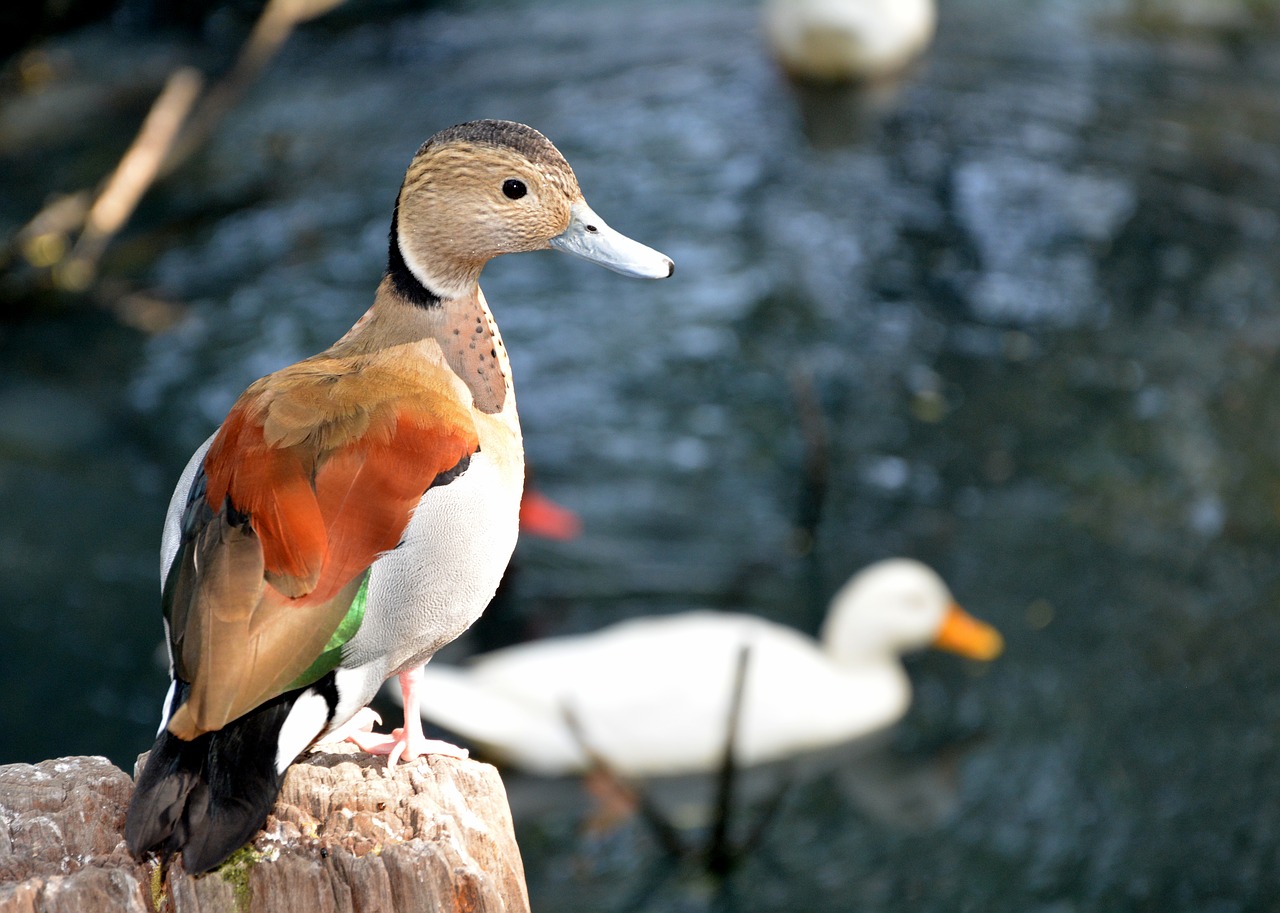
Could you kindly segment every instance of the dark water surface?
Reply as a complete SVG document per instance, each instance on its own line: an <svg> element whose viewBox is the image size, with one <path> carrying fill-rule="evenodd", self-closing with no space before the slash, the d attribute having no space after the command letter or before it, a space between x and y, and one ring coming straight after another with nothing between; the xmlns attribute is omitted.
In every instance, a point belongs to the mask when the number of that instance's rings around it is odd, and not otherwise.
<svg viewBox="0 0 1280 913"><path fill-rule="evenodd" d="M1145 36L1076 3L948 2L931 58L895 94L858 109L843 97L799 97L780 82L761 50L753 7L728 3L462 7L369 24L316 24L298 35L199 160L151 197L113 264L145 287L190 306L187 320L148 339L99 315L68 312L0 326L0 763L93 752L125 765L150 743L164 686L157 593L159 523L178 469L251 379L328 345L367 307L382 266L391 204L412 150L438 127L479 116L521 119L548 133L574 165L591 205L617 228L672 255L679 269L667 283L636 283L551 253L508 258L489 268L484 285L512 355L528 449L543 489L581 514L587 532L575 543L522 543L516 602L483 638L588 630L627 616L702 606L740 607L814 631L827 597L852 570L885 554L911 554L935 564L967 607L1006 633L1008 653L987 669L932 654L910 661L916 704L863 780L836 772L795 782L758 848L723 886L686 868L669 873L643 825L586 831L583 801L534 806L548 785L509 776L535 910L1235 911L1280 909L1280 561L1280 256L1280 49L1273 37ZM49 192L92 180L133 129L122 113L114 135L33 161L4 144L0 222L10 228ZM68 40L75 79L90 84L162 66L174 52L97 33ZM827 448L815 451L804 415L818 413ZM804 467L817 458L825 488Z"/></svg>

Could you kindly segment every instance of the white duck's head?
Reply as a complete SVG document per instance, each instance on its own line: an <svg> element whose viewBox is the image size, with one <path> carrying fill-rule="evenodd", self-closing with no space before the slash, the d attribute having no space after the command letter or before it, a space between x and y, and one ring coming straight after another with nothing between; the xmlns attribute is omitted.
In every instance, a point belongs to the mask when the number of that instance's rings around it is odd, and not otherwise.
<svg viewBox="0 0 1280 913"><path fill-rule="evenodd" d="M946 584L930 567L912 559L896 558L876 562L854 575L834 596L820 636L827 652L837 663L852 664L879 657L891 657L932 646L980 660L992 660L1003 651L1003 638L993 627L970 616L959 607Z"/></svg>

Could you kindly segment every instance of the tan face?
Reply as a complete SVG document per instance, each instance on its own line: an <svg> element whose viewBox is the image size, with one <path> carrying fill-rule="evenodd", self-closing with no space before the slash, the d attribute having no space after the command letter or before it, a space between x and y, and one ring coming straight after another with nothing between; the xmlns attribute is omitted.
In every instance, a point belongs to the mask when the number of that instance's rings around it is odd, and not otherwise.
<svg viewBox="0 0 1280 913"><path fill-rule="evenodd" d="M398 231L402 253L408 265L431 290L448 295L461 284L473 283L486 262L500 254L547 249L551 239L563 233L570 223L572 205L583 198L571 169L548 142L547 148L553 154L535 163L512 148L462 141L428 145L412 162L400 195Z"/></svg>
<svg viewBox="0 0 1280 913"><path fill-rule="evenodd" d="M421 148L408 169L397 205L396 235L400 257L419 282L438 297L463 298L475 293L475 284L486 261L501 254L555 248L635 278L666 278L675 268L670 258L613 230L586 204L570 166L549 140L531 127L507 121L483 120L456 125L438 133Z"/></svg>

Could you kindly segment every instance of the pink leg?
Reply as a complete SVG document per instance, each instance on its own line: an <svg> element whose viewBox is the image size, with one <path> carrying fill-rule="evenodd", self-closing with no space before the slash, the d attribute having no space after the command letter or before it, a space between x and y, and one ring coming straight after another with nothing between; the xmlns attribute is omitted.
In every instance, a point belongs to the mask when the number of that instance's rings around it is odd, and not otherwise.
<svg viewBox="0 0 1280 913"><path fill-rule="evenodd" d="M387 735L359 730L345 733L346 738L368 753L388 755L388 767L393 768L400 759L409 762L429 754L439 754L465 759L468 755L466 750L447 742L427 739L423 731L419 707L419 697L422 684L422 667L416 667L399 675L404 705L404 726Z"/></svg>

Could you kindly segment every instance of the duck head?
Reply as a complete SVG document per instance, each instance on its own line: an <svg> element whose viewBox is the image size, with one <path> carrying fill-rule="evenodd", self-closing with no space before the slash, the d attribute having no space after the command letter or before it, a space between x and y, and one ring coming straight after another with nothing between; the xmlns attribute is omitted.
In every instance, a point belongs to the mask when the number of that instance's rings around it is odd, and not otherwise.
<svg viewBox="0 0 1280 913"><path fill-rule="evenodd" d="M827 651L838 663L856 663L873 657L895 656L932 646L976 659L992 660L1003 651L1003 638L993 627L970 616L959 607L946 584L932 569L916 560L897 558L877 562L852 577L835 595L820 637Z"/></svg>
<svg viewBox="0 0 1280 913"><path fill-rule="evenodd" d="M670 258L611 229L586 203L571 167L551 142L533 128L509 121L483 120L460 124L439 132L420 147L409 167L397 201L392 227L389 273L402 286L419 284L421 288L400 288L410 297L459 298L471 293L486 262L500 254L558 248L632 277L665 278L675 270Z"/></svg>

